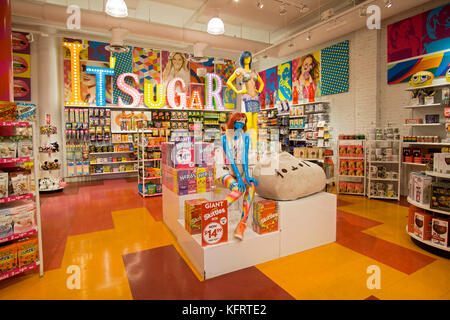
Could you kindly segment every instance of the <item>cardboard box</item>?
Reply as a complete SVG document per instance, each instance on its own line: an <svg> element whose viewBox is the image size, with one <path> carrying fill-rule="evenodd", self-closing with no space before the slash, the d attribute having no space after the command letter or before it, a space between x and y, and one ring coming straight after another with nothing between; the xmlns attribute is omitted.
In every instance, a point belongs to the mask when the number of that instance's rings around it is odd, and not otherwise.
<svg viewBox="0 0 450 320"><path fill-rule="evenodd" d="M197 178L196 176L197 182L197 193L202 193L206 192L207 176L208 176L207 169L205 168L197 168L196 173L197 171Z"/></svg>
<svg viewBox="0 0 450 320"><path fill-rule="evenodd" d="M12 244L0 246L0 273L4 273L11 270L15 269L17 266L17 247L15 243L12 243Z"/></svg>
<svg viewBox="0 0 450 320"><path fill-rule="evenodd" d="M185 229L191 234L201 234L201 222L202 204L208 201L205 199L195 199L191 200L185 200Z"/></svg>
<svg viewBox="0 0 450 320"><path fill-rule="evenodd" d="M202 204L201 230L202 238L202 246L214 245L228 241L228 204L226 200L220 200L222 201L207 202Z"/></svg>
<svg viewBox="0 0 450 320"><path fill-rule="evenodd" d="M439 173L450 174L450 153L434 153L433 169L434 171Z"/></svg>
<svg viewBox="0 0 450 320"><path fill-rule="evenodd" d="M195 161L197 166L200 167L205 167L212 166L214 163L214 144L212 143L201 142L197 142L194 144L195 154Z"/></svg>
<svg viewBox="0 0 450 320"><path fill-rule="evenodd" d="M408 232L410 233L414 233L415 215L416 212L419 213L423 214L425 211L422 209L412 205L409 207L408 222Z"/></svg>
<svg viewBox="0 0 450 320"><path fill-rule="evenodd" d="M432 177L424 175L424 174L415 173L414 175L414 179L413 183L414 185L414 189L413 200L419 203L424 204L429 204L430 202L430 188L432 181Z"/></svg>
<svg viewBox="0 0 450 320"><path fill-rule="evenodd" d="M414 217L414 234L418 237L423 240L431 240L431 225L432 215L428 213L424 212L415 212Z"/></svg>
<svg viewBox="0 0 450 320"><path fill-rule="evenodd" d="M172 152L172 159L175 168L180 169L187 169L194 168L195 164L194 142L193 137L183 136L175 137L174 146Z"/></svg>
<svg viewBox="0 0 450 320"><path fill-rule="evenodd" d="M277 202L272 200L262 200L254 202L253 207L253 221L252 226L254 231L259 234L263 234L276 231L278 230L278 223L279 219Z"/></svg>
<svg viewBox="0 0 450 320"><path fill-rule="evenodd" d="M17 242L17 252L18 266L20 267L28 265L37 261L38 259L38 241L37 237L32 237L34 238L26 238L22 239Z"/></svg>
<svg viewBox="0 0 450 320"><path fill-rule="evenodd" d="M433 243L441 245L445 247L448 247L449 243L449 229L450 219L448 219L433 217L432 220L432 241Z"/></svg>
<svg viewBox="0 0 450 320"><path fill-rule="evenodd" d="M450 212L450 203L449 205L450 197L450 183L442 182L435 182L431 184L431 189L430 196L431 194L430 208L435 209L441 210L445 211Z"/></svg>

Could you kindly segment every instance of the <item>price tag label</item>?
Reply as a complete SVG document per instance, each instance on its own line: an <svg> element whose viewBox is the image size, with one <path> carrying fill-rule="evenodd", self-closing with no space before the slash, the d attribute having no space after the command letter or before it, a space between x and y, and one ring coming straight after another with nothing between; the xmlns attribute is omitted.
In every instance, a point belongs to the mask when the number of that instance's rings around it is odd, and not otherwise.
<svg viewBox="0 0 450 320"><path fill-rule="evenodd" d="M214 245L219 243L228 242L228 216L227 214L228 204L226 200L221 201L209 202L202 204L202 217L201 226L202 242L202 246Z"/></svg>

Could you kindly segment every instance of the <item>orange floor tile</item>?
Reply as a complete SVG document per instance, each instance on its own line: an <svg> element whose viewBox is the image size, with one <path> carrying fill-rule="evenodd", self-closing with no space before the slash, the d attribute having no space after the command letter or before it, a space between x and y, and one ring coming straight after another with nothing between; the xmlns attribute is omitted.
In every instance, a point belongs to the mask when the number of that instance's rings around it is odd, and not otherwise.
<svg viewBox="0 0 450 320"><path fill-rule="evenodd" d="M320 299L450 299L450 261L417 247L405 232L408 211L407 207L394 202L374 200L356 196L338 196L337 237L336 242L215 278L203 281L192 266L177 244L174 237L162 221L161 197L142 199L137 192L137 183L134 179L109 181L69 185L63 192L42 197L41 204L45 274L41 279L35 271L0 282L0 299ZM368 282L372 274L367 271L370 266L374 266L380 270L380 288L368 288ZM67 272L72 265L80 270L80 289L70 287L71 275ZM244 285L246 290L238 290Z"/></svg>

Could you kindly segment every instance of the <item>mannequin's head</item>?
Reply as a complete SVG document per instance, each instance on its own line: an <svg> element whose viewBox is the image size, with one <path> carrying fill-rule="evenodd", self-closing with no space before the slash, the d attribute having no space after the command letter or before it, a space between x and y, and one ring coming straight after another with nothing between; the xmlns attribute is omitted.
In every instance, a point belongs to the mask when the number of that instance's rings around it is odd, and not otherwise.
<svg viewBox="0 0 450 320"><path fill-rule="evenodd" d="M247 118L245 114L243 113L233 113L230 117L227 124L227 129L230 130L243 130L243 132L247 132Z"/></svg>
<svg viewBox="0 0 450 320"><path fill-rule="evenodd" d="M243 53L242 51L239 61L240 61L240 65L243 69L248 63L250 70L251 68L252 58L252 54L248 51L244 51Z"/></svg>

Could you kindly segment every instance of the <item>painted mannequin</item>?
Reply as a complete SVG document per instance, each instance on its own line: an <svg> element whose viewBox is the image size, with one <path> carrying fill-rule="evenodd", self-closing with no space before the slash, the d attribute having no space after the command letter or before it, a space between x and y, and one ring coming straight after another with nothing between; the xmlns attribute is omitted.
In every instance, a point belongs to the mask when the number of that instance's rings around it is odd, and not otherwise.
<svg viewBox="0 0 450 320"><path fill-rule="evenodd" d="M244 50L240 57L240 68L237 68L227 82L227 86L233 90L237 94L242 94L242 105L241 110L246 112L248 127L250 131L252 143L252 147L256 149L257 133L257 118L261 108L260 102L258 97L264 88L264 83L256 71L251 70L252 56L250 52ZM245 87L238 91L232 82L237 78L242 82ZM259 82L259 88L256 90L256 83Z"/></svg>
<svg viewBox="0 0 450 320"><path fill-rule="evenodd" d="M226 198L229 206L240 197L244 194L244 201L241 219L233 235L242 240L246 226L248 216L254 196L255 188L258 184L256 179L250 177L248 170L248 157L250 138L246 131L247 119L245 113L235 113L230 116L227 126L227 133L222 136L222 146L224 154L225 164L223 168L225 172L216 179L216 183L225 187L231 191Z"/></svg>

